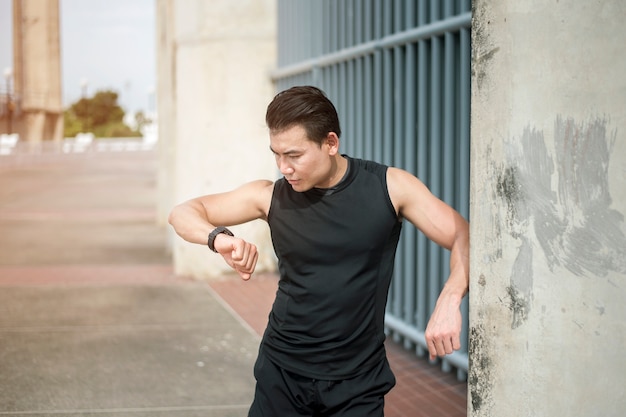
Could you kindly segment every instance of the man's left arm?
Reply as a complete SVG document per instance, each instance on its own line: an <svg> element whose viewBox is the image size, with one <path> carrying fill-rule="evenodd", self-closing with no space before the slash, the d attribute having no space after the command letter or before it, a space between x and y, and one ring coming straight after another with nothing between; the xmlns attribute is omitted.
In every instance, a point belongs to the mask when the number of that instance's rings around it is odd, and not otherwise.
<svg viewBox="0 0 626 417"><path fill-rule="evenodd" d="M450 251L450 275L439 296L425 332L426 341L431 359L451 353L461 347L460 338L462 323L460 305L469 288L469 224L458 212L435 196L421 181L411 174L401 169L389 168L387 175L388 187L390 196L399 216L407 219L431 240Z"/></svg>

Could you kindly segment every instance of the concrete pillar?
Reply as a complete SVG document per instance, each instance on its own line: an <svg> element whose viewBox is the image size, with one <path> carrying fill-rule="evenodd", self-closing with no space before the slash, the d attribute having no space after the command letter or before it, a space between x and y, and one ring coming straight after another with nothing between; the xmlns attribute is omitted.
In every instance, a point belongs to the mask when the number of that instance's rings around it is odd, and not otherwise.
<svg viewBox="0 0 626 417"><path fill-rule="evenodd" d="M165 216L175 204L199 195L230 190L248 181L261 178L275 179L277 172L269 147L269 140L264 121L266 107L276 92L268 74L276 64L276 0L243 1L221 0L187 0L183 1L157 0L158 61L159 141L164 157L161 162L162 175L161 216ZM232 271L219 256L210 253L206 247L189 244L173 236L169 228L176 272L200 278L212 278ZM260 222L232 228L234 232L258 244L261 254L258 265L258 271L276 269L268 229L265 223Z"/></svg>
<svg viewBox="0 0 626 417"><path fill-rule="evenodd" d="M473 26L471 248L469 416L569 416L623 416L626 411L626 172L626 51L625 34L626 4L621 0L586 1L500 0L474 0Z"/></svg>
<svg viewBox="0 0 626 417"><path fill-rule="evenodd" d="M156 23L157 79L156 91L157 95L158 133L159 139L157 143L159 155L157 211L158 223L163 226L167 225L167 215L175 203L174 187L175 177L176 143L175 124L177 119L175 111L176 97L175 87L176 65L175 58L176 54L175 31L174 20L171 16L174 12L174 0L156 0ZM168 248L173 248L175 238L172 231L168 228Z"/></svg>
<svg viewBox="0 0 626 417"><path fill-rule="evenodd" d="M22 140L36 143L46 140L60 141L63 137L63 114L61 94L60 33L59 0L13 0L14 78L14 91L18 101L19 108L16 123L16 130Z"/></svg>

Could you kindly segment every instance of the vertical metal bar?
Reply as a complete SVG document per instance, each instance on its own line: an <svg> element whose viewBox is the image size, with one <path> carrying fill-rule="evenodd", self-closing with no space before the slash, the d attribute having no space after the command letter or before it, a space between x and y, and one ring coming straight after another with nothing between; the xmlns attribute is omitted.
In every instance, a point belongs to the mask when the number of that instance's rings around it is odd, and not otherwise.
<svg viewBox="0 0 626 417"><path fill-rule="evenodd" d="M385 6L382 10L383 14L382 13L383 21L383 37L393 33L393 10L394 2L384 2Z"/></svg>
<svg viewBox="0 0 626 417"><path fill-rule="evenodd" d="M392 121L393 109L393 72L392 51L385 48L382 52L382 70L380 76L382 80L382 120L380 141L381 157L379 161L386 165L392 165L392 151L393 129ZM394 266L394 272L390 292L393 294L398 275L398 269L397 267L398 259L396 258ZM386 9L383 12L383 33L387 33L390 16ZM395 310L395 298L392 296L389 297L391 311ZM397 337L397 333L392 336Z"/></svg>
<svg viewBox="0 0 626 417"><path fill-rule="evenodd" d="M350 47L355 45L355 27L354 4L353 5L354 0L342 0L346 3L345 10L344 25L346 33L345 36L345 42L344 47Z"/></svg>
<svg viewBox="0 0 626 417"><path fill-rule="evenodd" d="M364 25L363 12L363 6L364 0L354 0L354 20L355 24L354 31L354 45L362 44L365 40L363 35L364 31L363 29Z"/></svg>
<svg viewBox="0 0 626 417"><path fill-rule="evenodd" d="M416 174L415 160L416 156L415 141L415 98L416 91L415 84L415 44L407 44L405 48L405 61L403 78L404 84L404 98L402 119L404 132L402 144L404 158L402 162L403 168L412 173ZM415 292L417 275L415 265L415 254L417 249L416 238L416 231L414 227L408 227L404 229L403 242L401 249L403 269L402 302L402 321L411 326L415 326ZM398 18L404 20L401 28L406 29L414 27L414 1L406 1L404 5L404 9L402 13L397 12ZM410 339L404 337L404 348L409 349L413 343Z"/></svg>
<svg viewBox="0 0 626 417"><path fill-rule="evenodd" d="M330 13L330 0L321 0L321 12L322 14L320 22L317 24L321 25L322 31L321 35L323 39L323 46L322 53L326 54L330 53L331 49L330 42L331 42L330 37L330 21L329 17Z"/></svg>
<svg viewBox="0 0 626 417"><path fill-rule="evenodd" d="M312 46L308 58L316 57L321 55L323 41L318 26L321 22L321 4L318 0L317 2L307 2L310 17L307 27L307 36Z"/></svg>
<svg viewBox="0 0 626 417"><path fill-rule="evenodd" d="M365 145L364 130L364 101L363 97L365 88L368 88L364 84L364 64L363 66L364 58L358 58L355 64L355 87L353 103L354 110L354 133L353 131L355 142L355 157L364 158L364 149Z"/></svg>
<svg viewBox="0 0 626 417"><path fill-rule="evenodd" d="M345 127L346 137L348 140L348 150L350 155L354 155L356 153L355 128L355 118L356 104L354 100L355 94L354 81L355 83L354 68L354 61L350 60L345 65L345 89L346 93L343 111L346 115L346 123Z"/></svg>
<svg viewBox="0 0 626 417"><path fill-rule="evenodd" d="M328 67L323 67L319 69L319 84L317 84L322 90L328 93L330 90L329 80L329 76L330 68Z"/></svg>
<svg viewBox="0 0 626 417"><path fill-rule="evenodd" d="M343 49L346 45L346 23L345 12L346 0L336 0L337 19L338 29L336 50Z"/></svg>
<svg viewBox="0 0 626 417"><path fill-rule="evenodd" d="M459 14L465 12L471 11L471 0L459 0Z"/></svg>
<svg viewBox="0 0 626 417"><path fill-rule="evenodd" d="M444 0L443 5L443 19L454 16L455 12L455 4L456 0Z"/></svg>
<svg viewBox="0 0 626 417"><path fill-rule="evenodd" d="M441 4L442 6L441 0L430 0L430 23L435 22L441 19Z"/></svg>
<svg viewBox="0 0 626 417"><path fill-rule="evenodd" d="M402 6L405 0L394 0L393 5L393 23L391 29L391 33L396 33L402 31L404 28L404 21L402 11Z"/></svg>
<svg viewBox="0 0 626 417"><path fill-rule="evenodd" d="M405 142L403 135L404 131L403 126L403 122L405 111L403 108L404 100L404 82L403 71L404 69L403 60L404 47L394 47L393 54L393 114L393 154L392 165L402 167L403 165L403 157Z"/></svg>
<svg viewBox="0 0 626 417"><path fill-rule="evenodd" d="M392 125L392 135L386 139L391 142L389 165L402 167L402 155L403 149L402 130L403 110L401 106L403 103L403 97L402 84L404 80L402 74L403 68L402 61L403 55L401 46L393 47L392 62L393 79L391 92L392 96L392 112L388 122ZM401 320L403 316L404 304L403 294L406 277L406 273L402 256L406 241L406 234L402 234L398 250L399 255L396 259L394 271L393 284L391 296L393 300L393 315L397 318ZM388 34L399 32L402 24L401 7L401 0L393 0L395 1L387 3L392 5L390 12ZM396 342L401 342L402 338L400 333L396 331L393 335Z"/></svg>
<svg viewBox="0 0 626 417"><path fill-rule="evenodd" d="M372 71L373 71L373 55L367 55L364 59L364 82L363 86L364 90L363 98L364 108L362 120L363 126L363 132L364 146L363 157L366 159L373 159L374 126L374 119L375 115L374 110L374 79Z"/></svg>
<svg viewBox="0 0 626 417"><path fill-rule="evenodd" d="M430 125L431 129L430 136L430 178L429 187L436 196L440 196L441 190L440 182L441 178L441 78L441 39L434 37L431 41L432 46L431 53L431 102L430 106L431 110ZM440 289L439 285L441 272L439 267L440 265L440 248L433 242L429 242L429 308L431 312L435 305Z"/></svg>
<svg viewBox="0 0 626 417"><path fill-rule="evenodd" d="M418 94L417 115L417 155L418 159L417 168L417 176L424 182L428 182L429 139L428 135L429 129L429 61L430 53L428 40L418 41L418 85L417 90ZM429 261L428 256L428 240L421 232L417 237L417 287L416 292L417 302L416 325L419 330L425 332L429 313L428 292ZM418 345L417 354L422 357L426 351ZM418 14L418 19L426 20L425 14ZM422 6L426 2L422 1Z"/></svg>
<svg viewBox="0 0 626 417"><path fill-rule="evenodd" d="M373 19L374 7L374 0L364 0L365 6L363 9L363 33L362 42L367 42L373 39L373 33L374 23ZM358 2L359 4L362 2Z"/></svg>
<svg viewBox="0 0 626 417"><path fill-rule="evenodd" d="M455 162L455 148L454 144L455 134L455 94L456 90L455 81L455 35L449 32L444 34L444 49L443 53L444 57L443 104L443 124L442 177L442 199L449 205L454 206ZM442 288L449 275L450 270L449 266L450 256L450 252L444 249L441 253L441 263L440 288ZM444 5L444 16L447 17L453 14L453 0L445 0ZM446 372L450 371L451 365L445 358L442 362L442 369Z"/></svg>
<svg viewBox="0 0 626 417"><path fill-rule="evenodd" d="M418 0L418 8L417 12L418 26L422 26L427 24L429 21L429 19L428 0Z"/></svg>
<svg viewBox="0 0 626 417"><path fill-rule="evenodd" d="M393 149L392 145L393 137L393 67L393 55L391 50L387 49L383 51L383 82L384 86L383 91L383 135L381 139L383 142L383 149L382 162L386 165L393 165Z"/></svg>
<svg viewBox="0 0 626 417"><path fill-rule="evenodd" d="M373 94L374 98L374 106L373 151L373 159L382 163L383 147L383 89L384 87L383 82L384 78L383 69L383 50L378 50L374 53L373 66L374 88ZM373 5L374 9L373 14L374 23L373 36L376 40L383 36L383 19L382 0L373 0Z"/></svg>
<svg viewBox="0 0 626 417"><path fill-rule="evenodd" d="M379 39L384 35L383 26L383 9L382 0L374 0L374 13L373 11L374 19L374 31L373 35L375 39Z"/></svg>
<svg viewBox="0 0 626 417"><path fill-rule="evenodd" d="M306 7L301 11L302 15L298 18L306 22L306 30L303 36L308 39L308 44L307 53L304 59L310 59L317 56L319 51L318 46L320 42L320 36L317 35L317 32L314 28L316 21L316 17L317 11L319 4L318 2L305 2ZM303 17L308 15L310 19L303 19Z"/></svg>
<svg viewBox="0 0 626 417"><path fill-rule="evenodd" d="M377 50L374 55L373 69L374 75L374 89L373 93L374 97L373 104L374 102L373 152L373 159L382 163L383 151L383 104L383 63L383 50Z"/></svg>
<svg viewBox="0 0 626 417"><path fill-rule="evenodd" d="M331 67L330 76L330 85L329 89L327 93L335 105L339 107L339 64L336 64Z"/></svg>
<svg viewBox="0 0 626 417"><path fill-rule="evenodd" d="M329 20L330 24L329 32L330 36L330 45L329 52L331 53L338 50L339 29L338 24L339 24L338 17L338 4L335 0L330 0L328 4L329 6L329 13L326 18Z"/></svg>
<svg viewBox="0 0 626 417"><path fill-rule="evenodd" d="M470 186L469 182L470 168L470 100L471 82L470 78L471 70L471 50L469 29L462 29L460 33L460 79L459 94L460 98L459 117L459 143L460 147L459 156L459 199L458 210L467 220L469 217L469 192Z"/></svg>
<svg viewBox="0 0 626 417"><path fill-rule="evenodd" d="M415 0L410 0L412 1L407 1L405 5L405 9L403 13L404 21L404 29L407 30L416 27L416 19Z"/></svg>
<svg viewBox="0 0 626 417"><path fill-rule="evenodd" d="M352 143L350 139L351 133L349 130L349 113L347 95L348 86L347 85L348 80L347 73L348 62L343 62L339 64L339 78L338 82L339 90L339 104L337 108L340 115L341 125L344 132L344 139L345 149L348 153L352 153Z"/></svg>
<svg viewBox="0 0 626 417"><path fill-rule="evenodd" d="M415 45L410 44L406 46L406 51L404 75L405 81L405 98L403 108L405 115L403 140L405 145L403 167L410 172L416 175L416 133L415 129L416 123L416 97L415 76L416 72ZM404 266L404 303L403 320L410 325L415 325L415 292L417 275L416 270L415 254L417 249L416 244L416 231L414 227L407 227L404 231L404 250L403 254ZM408 339L405 339L405 347L409 348L411 344L407 344Z"/></svg>
<svg viewBox="0 0 626 417"><path fill-rule="evenodd" d="M297 40L290 36L289 42L288 55L288 62L297 62ZM288 6L288 13L289 17L288 26L288 32L293 34L294 28L294 21L296 17L297 13L294 9L294 5L293 3Z"/></svg>
<svg viewBox="0 0 626 417"><path fill-rule="evenodd" d="M401 167L402 163L404 147L403 135L403 115L404 109L402 109L403 99L403 60L402 47L398 46L393 48L393 78L391 94L392 94L392 110L390 122L393 126L392 130L393 134L389 139L392 145L390 150L391 154L390 165ZM393 307L393 315L400 319L403 317L404 304L403 296L405 280L407 275L402 260L401 255L397 260L395 269L394 280L392 291ZM399 254L403 253L406 240L406 234L401 235ZM393 21L397 20L395 15Z"/></svg>

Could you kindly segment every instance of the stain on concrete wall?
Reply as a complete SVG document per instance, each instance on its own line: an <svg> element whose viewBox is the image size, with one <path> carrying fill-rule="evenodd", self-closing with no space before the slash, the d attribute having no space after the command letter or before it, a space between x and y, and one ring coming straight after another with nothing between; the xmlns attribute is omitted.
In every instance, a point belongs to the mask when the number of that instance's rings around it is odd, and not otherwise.
<svg viewBox="0 0 626 417"><path fill-rule="evenodd" d="M469 396L472 409L475 412L488 410L491 406L492 399L491 396L494 378L491 374L493 365L489 356L488 340L489 340L483 325L479 324L470 328L470 333L469 354L470 362L468 378L468 386L470 390Z"/></svg>
<svg viewBox="0 0 626 417"><path fill-rule="evenodd" d="M548 150L543 132L527 126L520 137L507 142L505 163L496 169L497 177L495 193L505 208L507 233L520 242L507 291L513 317L511 326L514 330L526 321L532 305L534 251L539 247L548 267L552 271L562 267L576 276L595 277L605 277L610 272L626 273L626 237L624 233L624 214L611 207L612 199L610 194L608 169L617 132L609 130L607 119L601 118L581 123L569 118L565 119L559 116L555 120L554 137L554 149L552 153Z"/></svg>
<svg viewBox="0 0 626 417"><path fill-rule="evenodd" d="M559 181L557 197L563 211L558 219L562 225L561 229L537 234L545 251L553 254L551 268L561 265L576 275L605 277L610 271L626 273L626 238L624 234L624 215L611 207L612 199L610 194L608 168L617 133L608 131L606 119L598 119L585 124L578 124L572 119L563 120L560 116L555 123L555 142Z"/></svg>
<svg viewBox="0 0 626 417"><path fill-rule="evenodd" d="M485 325L485 310L481 309L475 309L476 320L470 320L468 354L470 359L468 374L468 394L470 410L473 412L479 412L483 415L488 415L493 406L493 400L492 396L494 379L494 364L491 357L494 347L494 341L496 337L494 333L495 327ZM481 273L477 281L476 292L473 293L474 300L481 306L486 305L486 290L488 278Z"/></svg>
<svg viewBox="0 0 626 417"><path fill-rule="evenodd" d="M499 47L494 45L489 36L491 20L489 16L489 8L486 2L473 2L472 9L473 22L472 29L472 43L475 49L471 70L472 76L476 83L479 91L488 85L486 81L490 62L495 54L499 51Z"/></svg>

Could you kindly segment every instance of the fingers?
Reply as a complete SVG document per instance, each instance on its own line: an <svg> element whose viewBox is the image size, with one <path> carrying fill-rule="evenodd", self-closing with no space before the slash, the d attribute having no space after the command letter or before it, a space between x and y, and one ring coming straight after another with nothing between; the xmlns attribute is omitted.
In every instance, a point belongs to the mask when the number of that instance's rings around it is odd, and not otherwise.
<svg viewBox="0 0 626 417"><path fill-rule="evenodd" d="M433 339L429 342L428 347L429 349L430 359L433 360L437 357L444 356L453 352L452 343L448 337L444 339Z"/></svg>
<svg viewBox="0 0 626 417"><path fill-rule="evenodd" d="M251 276L255 269L258 258L258 252L256 246L243 240L239 239L233 246L233 249L231 255L232 266L236 271L244 280L248 280Z"/></svg>
<svg viewBox="0 0 626 417"><path fill-rule="evenodd" d="M427 345L429 352L429 356L431 360L450 354L461 348L460 338L458 334L433 335L427 333L426 338Z"/></svg>
<svg viewBox="0 0 626 417"><path fill-rule="evenodd" d="M459 303L451 299L447 298L442 301L440 297L437 303L426 328L425 335L426 342L431 360L453 353L453 351L461 348L460 337L462 325L462 319L459 307Z"/></svg>
<svg viewBox="0 0 626 417"><path fill-rule="evenodd" d="M255 269L258 258L258 252L256 246L240 238L220 234L214 241L214 246L222 256L229 266L230 266L245 280L249 280Z"/></svg>
<svg viewBox="0 0 626 417"><path fill-rule="evenodd" d="M242 279L246 280L250 279L251 276L255 269L256 263L258 259L258 254L256 251L254 255L250 260L250 263L246 263L246 266L242 267L235 267L236 272L240 275Z"/></svg>

